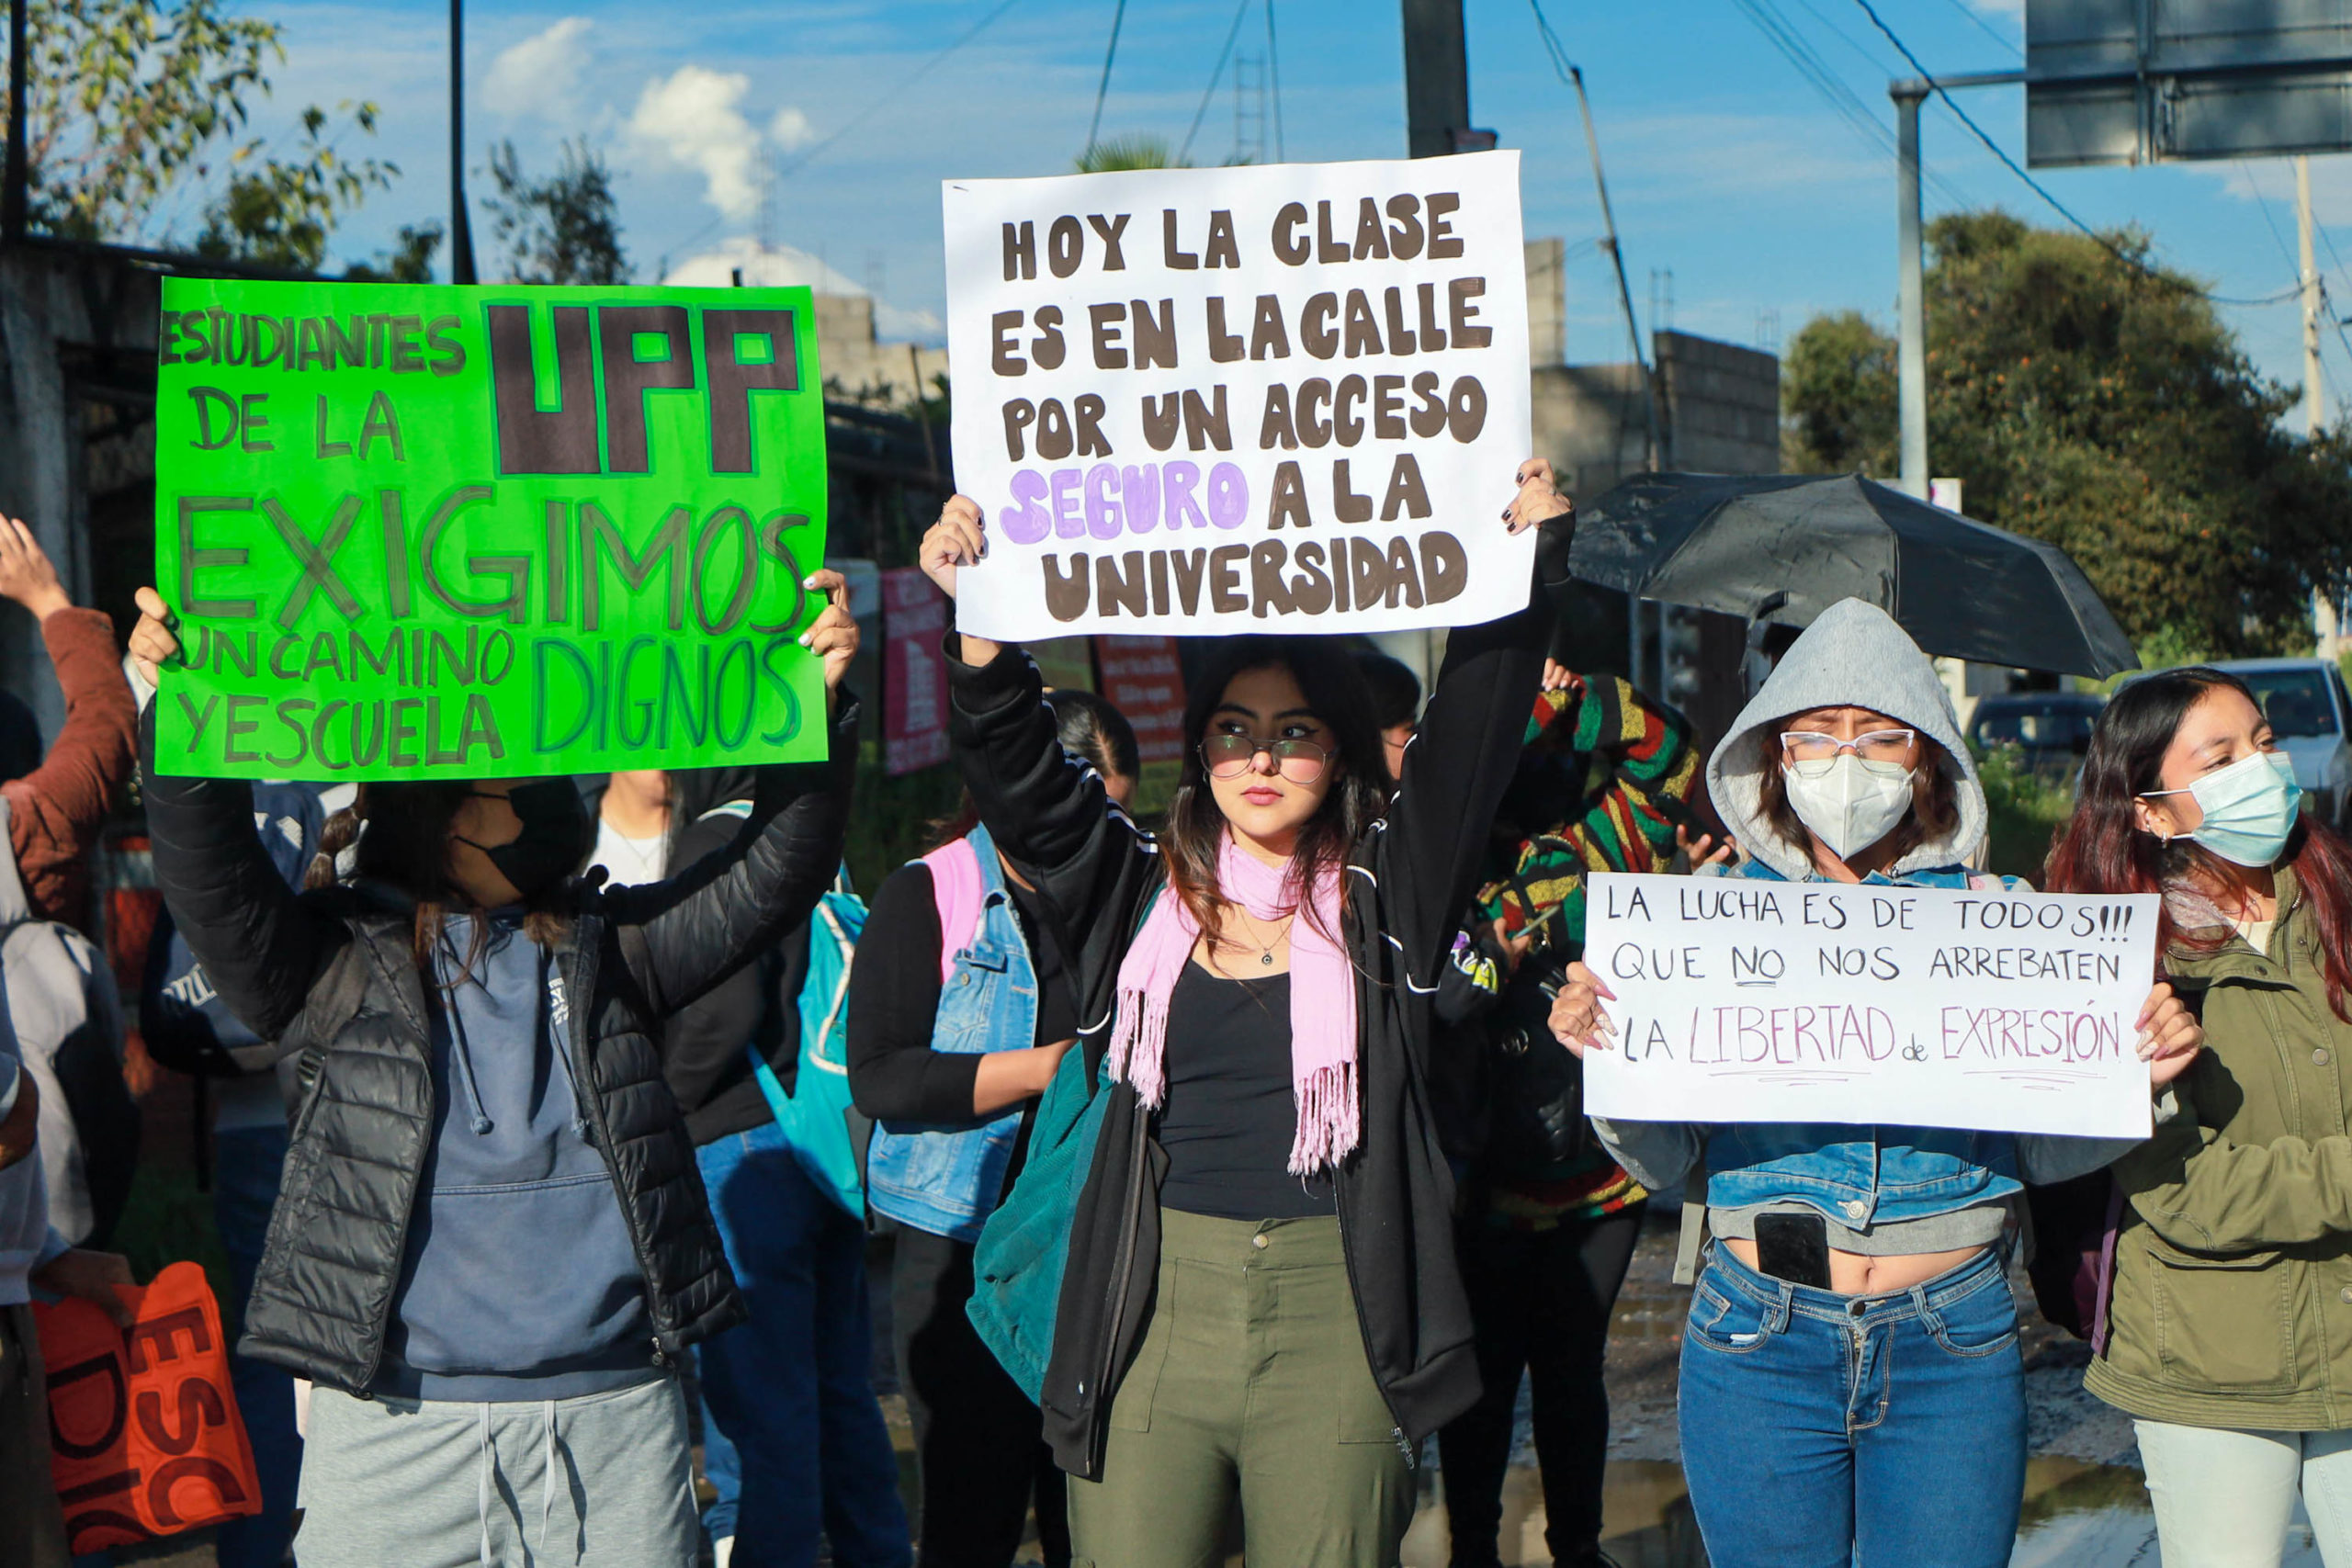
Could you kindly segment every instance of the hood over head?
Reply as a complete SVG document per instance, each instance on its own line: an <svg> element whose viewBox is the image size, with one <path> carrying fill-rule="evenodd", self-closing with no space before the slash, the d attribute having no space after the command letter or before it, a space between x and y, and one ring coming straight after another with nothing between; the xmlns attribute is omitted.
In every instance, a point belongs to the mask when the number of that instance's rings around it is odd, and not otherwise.
<svg viewBox="0 0 2352 1568"><path fill-rule="evenodd" d="M1889 615L1863 600L1848 597L1825 611L1793 643L1708 761L1709 798L1743 851L1790 880L1803 880L1814 873L1808 852L1782 838L1762 815L1759 794L1766 771L1780 768L1780 723L1791 715L1824 706L1860 706L1886 714L1936 742L1943 753L1939 764L1953 782L1959 814L1956 827L1917 846L1888 870L1890 876L1963 863L1984 840L1987 816L1984 793L1948 694L1930 660Z"/></svg>

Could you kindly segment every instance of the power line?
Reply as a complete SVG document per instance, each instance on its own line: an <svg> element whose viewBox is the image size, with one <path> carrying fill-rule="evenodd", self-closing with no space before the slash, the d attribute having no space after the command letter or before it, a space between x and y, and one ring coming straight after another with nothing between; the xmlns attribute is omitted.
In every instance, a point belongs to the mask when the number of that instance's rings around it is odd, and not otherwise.
<svg viewBox="0 0 2352 1568"><path fill-rule="evenodd" d="M2240 306L2266 306L2283 302L2300 293L2299 288L2264 298L2233 298L2211 293L2199 285L2166 275L2134 256L2076 216L1984 131L1958 104L1923 63L1883 19L1869 0L1854 0L1867 17L1962 125L2013 174L2066 221L2130 270L2164 286L2202 297L2211 303Z"/></svg>
<svg viewBox="0 0 2352 1568"><path fill-rule="evenodd" d="M1176 159L1178 165L1184 164L1233 51L1240 27L1251 0L1240 0L1207 87Z"/></svg>
<svg viewBox="0 0 2352 1568"><path fill-rule="evenodd" d="M1891 155L1896 151L1894 133L1812 47L1792 23L1768 0L1734 0L1739 8L1815 92L1842 118L1882 153ZM1935 172L1927 170L1925 176L1947 203L1965 209L1973 206L1962 193Z"/></svg>
<svg viewBox="0 0 2352 1568"><path fill-rule="evenodd" d="M1085 147L1091 151L1096 143L1125 11L1125 0L1118 0L1114 15Z"/></svg>
<svg viewBox="0 0 2352 1568"><path fill-rule="evenodd" d="M2007 52L2022 60L2024 51L2006 35L1988 23L1968 0L1947 0L1949 4L1987 36L1993 39Z"/></svg>
<svg viewBox="0 0 2352 1568"><path fill-rule="evenodd" d="M790 177L876 115L901 105L900 92L922 79L944 61L967 44L1021 1L1003 0L960 35L908 74L895 82L893 94L876 96L865 108L838 130L776 171L773 177L778 181Z"/></svg>

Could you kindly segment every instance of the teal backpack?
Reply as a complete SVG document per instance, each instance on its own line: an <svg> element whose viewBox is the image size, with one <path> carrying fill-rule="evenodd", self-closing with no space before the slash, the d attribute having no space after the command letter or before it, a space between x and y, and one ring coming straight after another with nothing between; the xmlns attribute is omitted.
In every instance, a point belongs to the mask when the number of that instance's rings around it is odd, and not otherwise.
<svg viewBox="0 0 2352 1568"><path fill-rule="evenodd" d="M806 1174L828 1198L861 1222L865 1217L863 1170L871 1125L854 1108L848 1085L846 1059L846 1010L854 950L868 915L865 904L853 892L845 865L808 918L808 965L797 1002L800 1025L795 1087L788 1093L764 1057L757 1039L744 1047L772 1114ZM748 818L751 803L738 800L715 807L704 817L723 813ZM775 976L772 953L758 960L771 987Z"/></svg>
<svg viewBox="0 0 2352 1568"><path fill-rule="evenodd" d="M808 917L808 967L797 998L800 1031L795 1086L788 1094L755 1043L747 1046L758 1083L799 1165L819 1189L846 1212L863 1221L865 1212L863 1180L864 1144L871 1127L853 1106L846 1066L846 1009L854 950L868 913L863 901L848 890L845 870Z"/></svg>

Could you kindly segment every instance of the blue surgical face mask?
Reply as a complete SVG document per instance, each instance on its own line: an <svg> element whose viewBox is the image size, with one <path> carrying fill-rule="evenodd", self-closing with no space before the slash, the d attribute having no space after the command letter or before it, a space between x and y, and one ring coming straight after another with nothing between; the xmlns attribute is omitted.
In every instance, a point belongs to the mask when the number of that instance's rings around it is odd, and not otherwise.
<svg viewBox="0 0 2352 1568"><path fill-rule="evenodd" d="M2222 859L2245 867L2271 866L2282 851L2296 823L2301 792L2293 778L2290 758L2280 752L2256 752L2200 778L2185 790L2150 792L2149 797L2188 793L2203 813L2200 826L2184 836Z"/></svg>

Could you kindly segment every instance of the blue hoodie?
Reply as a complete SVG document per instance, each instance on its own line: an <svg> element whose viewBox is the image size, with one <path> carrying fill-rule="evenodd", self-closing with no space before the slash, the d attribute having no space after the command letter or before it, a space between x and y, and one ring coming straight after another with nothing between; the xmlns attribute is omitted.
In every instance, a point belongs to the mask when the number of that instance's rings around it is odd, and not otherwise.
<svg viewBox="0 0 2352 1568"><path fill-rule="evenodd" d="M644 1283L605 1156L594 1146L577 1078L567 1000L555 960L522 933L519 910L492 912L486 950L467 971L474 922L462 915L447 919L428 994L437 1125L408 1233L386 1363L376 1390L424 1399L491 1402L565 1398L622 1387L659 1374Z"/></svg>

